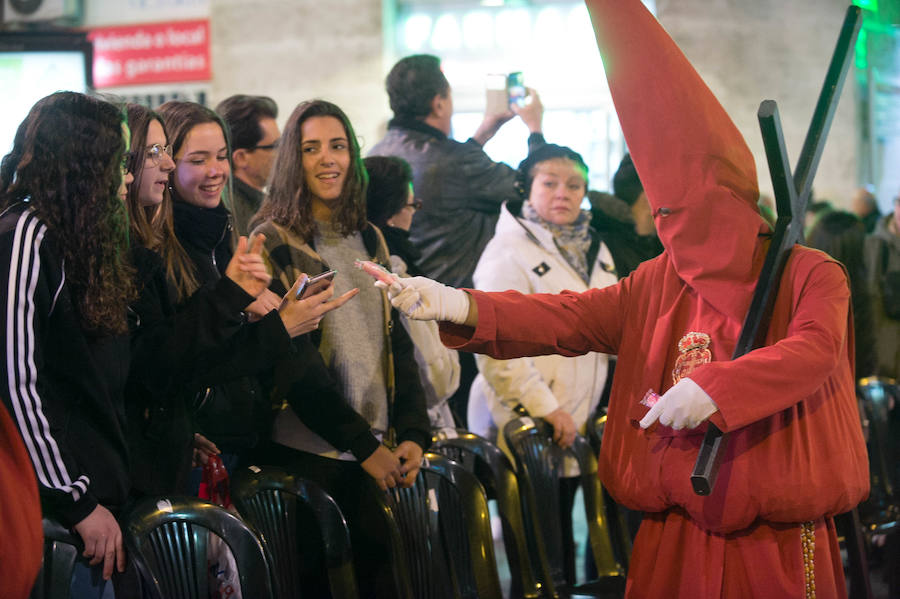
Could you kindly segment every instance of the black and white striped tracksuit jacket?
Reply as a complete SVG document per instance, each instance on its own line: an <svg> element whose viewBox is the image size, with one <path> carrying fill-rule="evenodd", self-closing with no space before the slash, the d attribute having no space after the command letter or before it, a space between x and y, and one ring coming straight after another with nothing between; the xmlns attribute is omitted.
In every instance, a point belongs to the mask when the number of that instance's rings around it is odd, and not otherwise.
<svg viewBox="0 0 900 599"><path fill-rule="evenodd" d="M69 295L63 264L47 227L24 202L10 207L0 215L0 261L3 307L1 325L3 333L2 398L21 434L36 473L45 516L53 517L70 527L87 516L99 503L113 510L124 503L129 489L122 398L129 360L128 337L98 338L85 335Z"/></svg>

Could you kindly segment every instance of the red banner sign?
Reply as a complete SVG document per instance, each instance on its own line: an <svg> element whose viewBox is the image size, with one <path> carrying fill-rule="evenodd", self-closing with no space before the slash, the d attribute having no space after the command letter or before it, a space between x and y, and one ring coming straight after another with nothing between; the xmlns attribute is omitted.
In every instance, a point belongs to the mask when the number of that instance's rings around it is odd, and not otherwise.
<svg viewBox="0 0 900 599"><path fill-rule="evenodd" d="M206 19L187 21L101 28L93 29L88 36L93 43L93 79L96 88L154 83L209 80L211 75L209 23Z"/></svg>

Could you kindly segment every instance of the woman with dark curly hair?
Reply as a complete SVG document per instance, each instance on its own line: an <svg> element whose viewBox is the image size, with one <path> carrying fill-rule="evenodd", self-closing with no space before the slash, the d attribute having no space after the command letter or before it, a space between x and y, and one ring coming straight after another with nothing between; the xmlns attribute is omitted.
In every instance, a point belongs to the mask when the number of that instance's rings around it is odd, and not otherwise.
<svg viewBox="0 0 900 599"><path fill-rule="evenodd" d="M18 129L12 151L3 159L0 171L0 266L3 270L3 335L5 359L0 367L8 388L2 394L24 439L37 477L44 517L55 519L80 534L92 566L102 565L103 580L125 569L121 532L114 515L126 500L129 484L122 394L130 360L125 309L135 295L128 255L128 220L124 203L125 187L132 179L124 170L129 135L120 110L111 104L73 92L57 92L38 101ZM75 574L72 596L85 596L75 589L83 577ZM81 571L90 587L91 572Z"/></svg>
<svg viewBox="0 0 900 599"><path fill-rule="evenodd" d="M250 226L267 237L263 255L273 272L272 290L282 294L301 271L313 274L333 269L338 271L333 284L337 293L358 286L359 296L339 312L324 317L315 338L320 358L338 382L343 398L363 417L370 428L365 444L355 443L345 452L314 432L302 416L291 410L282 410L275 419L270 459L318 482L339 504L349 524L359 587L364 596L397 597L391 577L391 559L388 538L376 497L378 486L413 485L424 451L430 444L430 432L423 391L415 361L413 345L403 326L392 326L397 320L384 294L371 286L368 275L354 267L355 260L372 260L389 267L389 254L382 233L366 219L366 174L355 135L347 116L333 103L317 100L298 104L286 124L267 196ZM312 597L323 593L322 565L304 559L302 578ZM370 438L372 432L383 444Z"/></svg>

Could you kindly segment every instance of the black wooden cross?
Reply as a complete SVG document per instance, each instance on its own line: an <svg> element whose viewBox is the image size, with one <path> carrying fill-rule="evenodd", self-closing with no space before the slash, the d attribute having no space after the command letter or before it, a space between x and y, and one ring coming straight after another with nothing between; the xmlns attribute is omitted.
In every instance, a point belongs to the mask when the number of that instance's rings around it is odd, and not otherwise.
<svg viewBox="0 0 900 599"><path fill-rule="evenodd" d="M737 358L763 345L774 302L787 259L794 244L803 242L804 217L814 178L851 60L855 42L861 23L861 9L856 6L849 6L841 31L796 168L792 175L788 160L777 105L773 100L764 100L757 110L776 202L778 216L773 237L747 314L732 359ZM710 495L715 484L721 455L727 442L727 435L710 422L691 476L691 482L696 495Z"/></svg>

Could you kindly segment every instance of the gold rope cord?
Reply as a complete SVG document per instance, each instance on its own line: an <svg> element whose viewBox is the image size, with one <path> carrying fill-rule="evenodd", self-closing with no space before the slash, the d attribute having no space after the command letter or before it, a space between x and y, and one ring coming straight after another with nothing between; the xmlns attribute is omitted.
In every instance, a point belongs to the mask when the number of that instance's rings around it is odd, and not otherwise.
<svg viewBox="0 0 900 599"><path fill-rule="evenodd" d="M803 559L805 586L805 595L806 599L815 599L816 595L815 580L814 558L815 550L815 526L813 521L801 523L801 548L803 555Z"/></svg>

